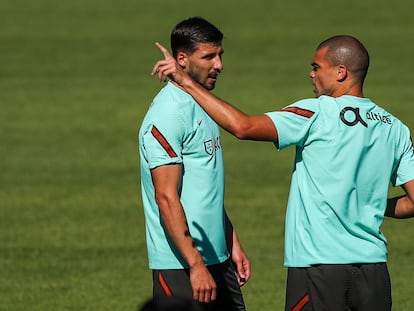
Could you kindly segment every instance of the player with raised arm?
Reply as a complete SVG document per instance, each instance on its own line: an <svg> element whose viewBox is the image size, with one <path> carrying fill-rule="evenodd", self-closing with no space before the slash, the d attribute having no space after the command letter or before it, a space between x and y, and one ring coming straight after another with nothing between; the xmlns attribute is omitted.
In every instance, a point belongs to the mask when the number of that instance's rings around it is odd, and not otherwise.
<svg viewBox="0 0 414 311"><path fill-rule="evenodd" d="M168 77L189 93L220 126L240 139L272 141L278 150L292 145L297 146L286 215L284 264L288 269L285 310L379 310L390 311L392 305L390 280L387 264L387 241L380 229L385 216L404 218L414 216L414 152L409 129L397 118L363 95L363 86L369 65L369 55L363 44L357 38L347 35L339 35L328 38L318 45L311 63L312 69L309 74L313 87L314 97L297 101L279 110L253 116L245 114L234 106L204 90L184 72L162 45L156 44L164 55L164 59L157 62L151 72L162 82ZM401 186L406 195L387 199L390 181L395 186Z"/></svg>

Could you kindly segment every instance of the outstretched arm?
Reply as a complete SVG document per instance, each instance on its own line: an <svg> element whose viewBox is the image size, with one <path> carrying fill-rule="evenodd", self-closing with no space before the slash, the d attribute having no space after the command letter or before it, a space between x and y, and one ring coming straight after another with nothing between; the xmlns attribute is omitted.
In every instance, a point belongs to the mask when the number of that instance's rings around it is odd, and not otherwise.
<svg viewBox="0 0 414 311"><path fill-rule="evenodd" d="M164 55L164 59L157 62L153 68L151 75L158 74L158 81L164 81L169 77L191 95L208 114L224 129L240 139L267 141L277 141L278 138L277 131L272 121L267 115L263 114L255 116L250 116L241 111L227 102L217 97L196 82L184 72L167 50L160 44L156 42L156 45Z"/></svg>
<svg viewBox="0 0 414 311"><path fill-rule="evenodd" d="M407 218L414 217L414 180L413 180L401 186L407 194L405 195L396 197L388 199L387 203L387 207L385 215L389 217L396 218Z"/></svg>

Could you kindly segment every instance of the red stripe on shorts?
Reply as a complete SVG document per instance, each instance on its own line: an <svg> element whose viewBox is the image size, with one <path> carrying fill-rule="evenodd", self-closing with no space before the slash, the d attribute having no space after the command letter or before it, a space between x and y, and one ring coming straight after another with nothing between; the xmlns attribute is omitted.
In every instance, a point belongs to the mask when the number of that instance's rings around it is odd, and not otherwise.
<svg viewBox="0 0 414 311"><path fill-rule="evenodd" d="M167 296L173 296L172 292L171 291L162 274L161 273L160 271L158 275L159 277L159 282L164 291L164 292L166 295Z"/></svg>
<svg viewBox="0 0 414 311"><path fill-rule="evenodd" d="M298 311L302 310L305 305L309 302L309 294L307 294L301 298L298 302L291 310L292 311Z"/></svg>
<svg viewBox="0 0 414 311"><path fill-rule="evenodd" d="M176 157L177 157L177 155L167 140L158 129L154 126L153 126L151 130L151 132L154 137L161 145L165 150L171 158Z"/></svg>
<svg viewBox="0 0 414 311"><path fill-rule="evenodd" d="M293 106L289 106L291 107L286 107L279 111L286 112L296 113L295 114L308 118L309 118L313 116L314 112L309 110Z"/></svg>

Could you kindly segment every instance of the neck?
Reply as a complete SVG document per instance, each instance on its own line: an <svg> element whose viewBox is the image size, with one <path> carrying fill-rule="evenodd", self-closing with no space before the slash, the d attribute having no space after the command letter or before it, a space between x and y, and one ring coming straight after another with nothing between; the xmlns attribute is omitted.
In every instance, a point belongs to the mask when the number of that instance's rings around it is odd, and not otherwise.
<svg viewBox="0 0 414 311"><path fill-rule="evenodd" d="M346 95L364 98L362 87L353 86L349 86L343 85L345 86L335 91L332 95L332 97L339 97L345 95Z"/></svg>

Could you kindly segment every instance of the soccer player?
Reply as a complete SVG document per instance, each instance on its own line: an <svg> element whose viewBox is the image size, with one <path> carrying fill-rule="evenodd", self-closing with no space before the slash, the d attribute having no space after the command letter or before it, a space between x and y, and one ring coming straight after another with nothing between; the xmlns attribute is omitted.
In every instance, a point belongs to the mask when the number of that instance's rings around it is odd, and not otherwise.
<svg viewBox="0 0 414 311"><path fill-rule="evenodd" d="M146 238L150 268L153 274L153 297L176 296L189 297L199 302L203 310L246 310L240 287L250 279L250 262L242 247L224 208L224 174L222 148L218 126L193 99L186 91L174 82L169 82L155 97L142 123L139 133L139 149L140 153L142 196L146 225ZM175 59L181 68L203 88L208 92L214 89L217 78L223 69L222 58L223 50L222 43L223 33L204 18L192 17L177 24L171 32L171 48Z"/></svg>
<svg viewBox="0 0 414 311"><path fill-rule="evenodd" d="M272 141L278 150L293 145L297 147L286 216L285 249L284 265L288 268L285 310L391 310L391 286L387 263L387 241L380 228L385 216L402 218L414 216L414 152L409 129L397 118L364 96L363 86L369 65L369 55L363 44L353 36L339 35L324 40L317 48L312 61L312 69L309 74L313 85L315 98L300 100L280 110L254 116L247 115L228 103L203 90L180 69L162 46L157 44L165 59L156 63L152 72L162 81L168 76L181 85L207 112L220 126L240 139ZM390 180L394 186L402 186L406 195L391 199L387 199Z"/></svg>

